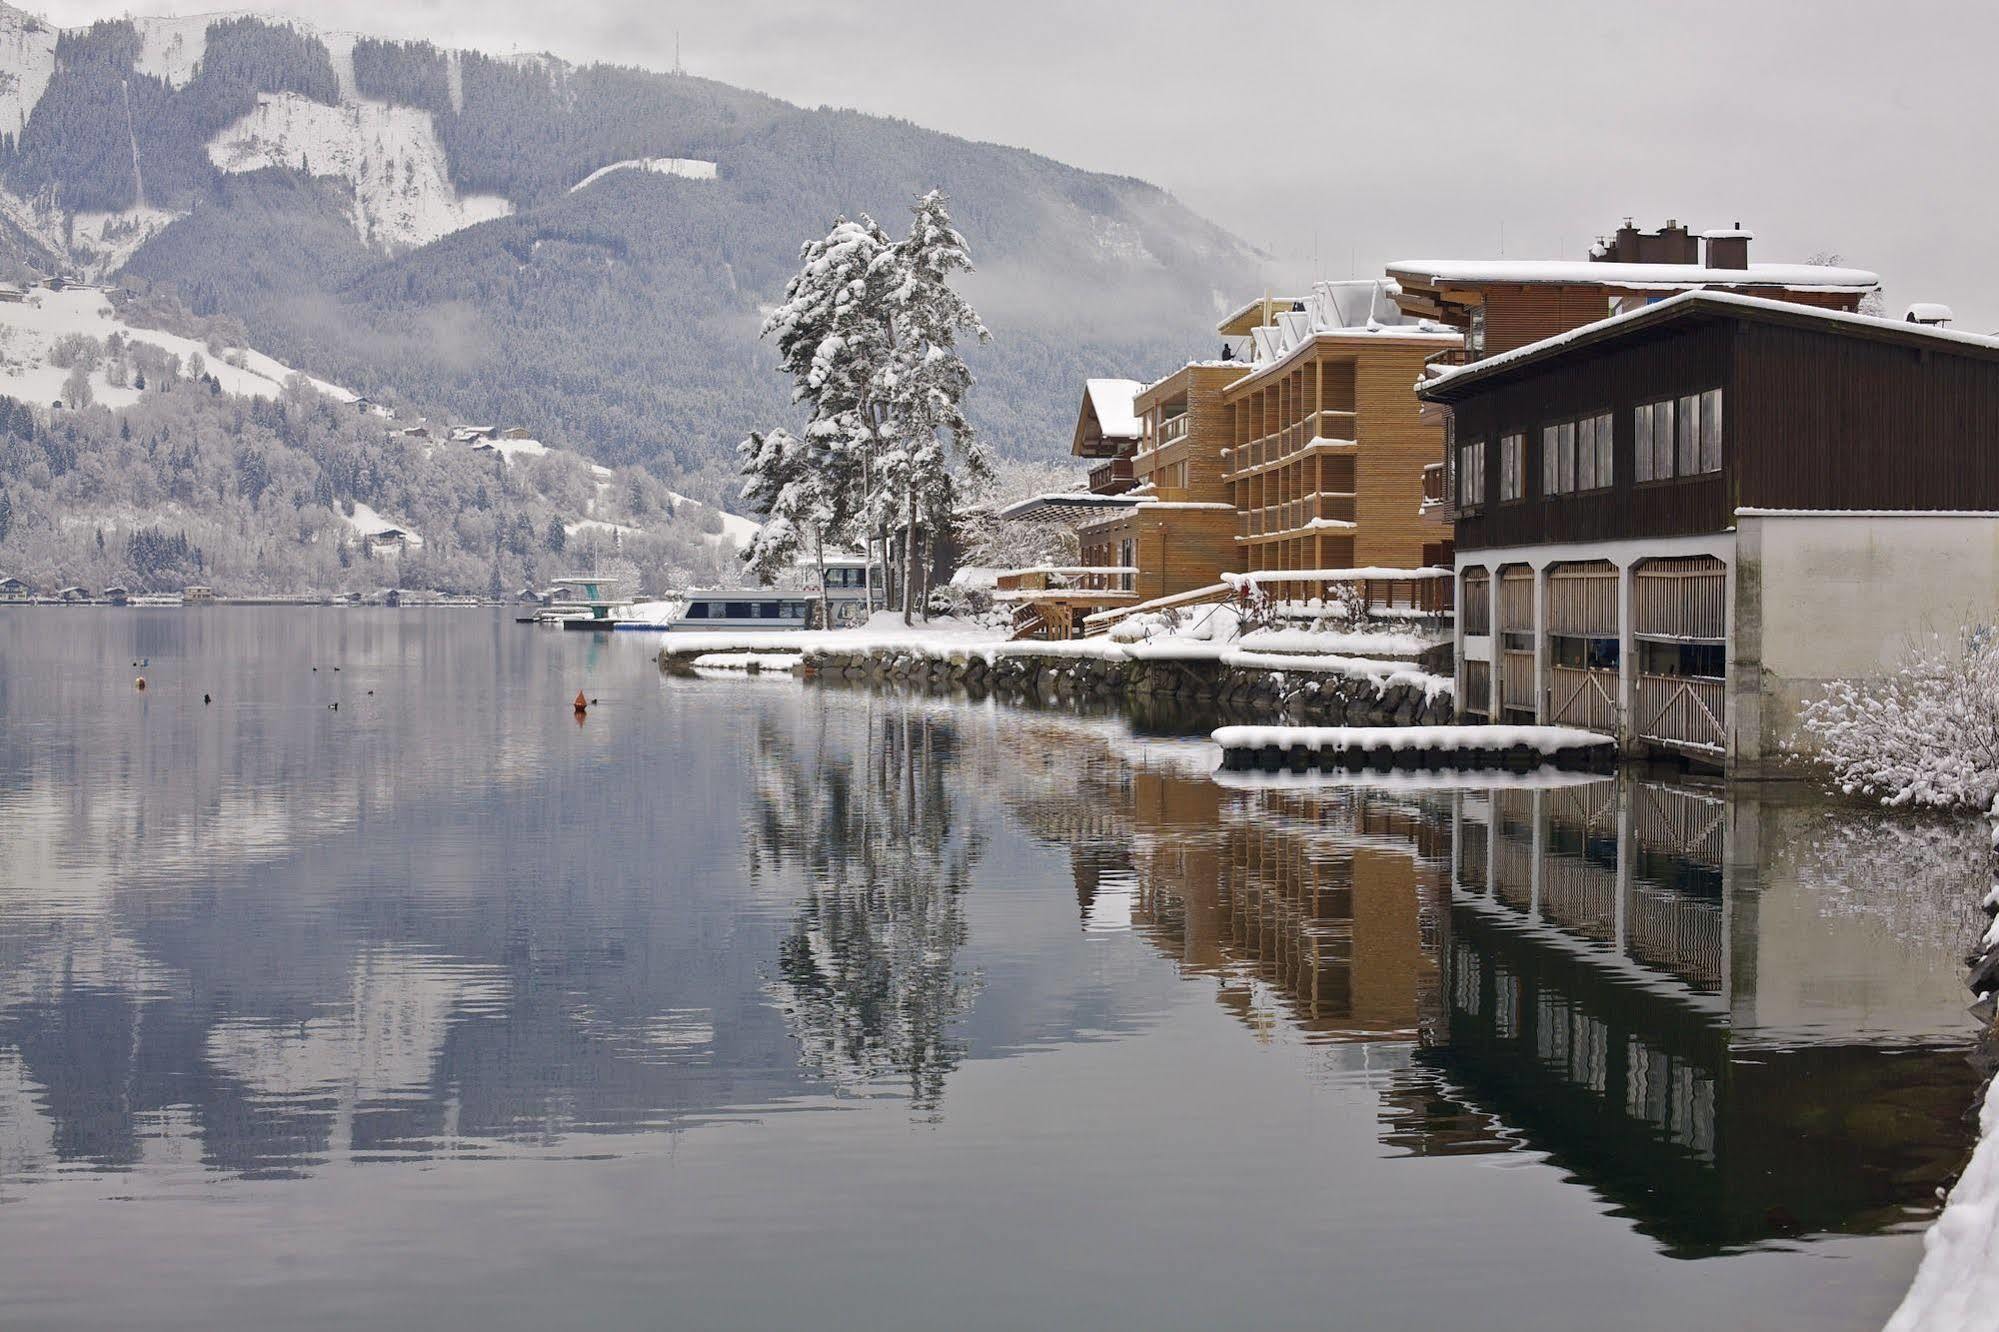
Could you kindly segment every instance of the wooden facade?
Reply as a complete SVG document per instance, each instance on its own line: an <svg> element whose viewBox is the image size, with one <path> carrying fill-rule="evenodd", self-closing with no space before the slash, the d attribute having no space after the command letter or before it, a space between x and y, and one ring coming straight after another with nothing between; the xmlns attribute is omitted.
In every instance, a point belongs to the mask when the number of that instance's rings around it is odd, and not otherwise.
<svg viewBox="0 0 1999 1332"><path fill-rule="evenodd" d="M1316 334L1281 361L1260 368L1227 391L1230 480L1244 570L1309 570L1365 566L1413 567L1448 560L1448 531L1423 502L1423 470L1441 456L1442 430L1420 417L1411 387L1445 339L1433 334L1353 331Z"/></svg>
<svg viewBox="0 0 1999 1332"><path fill-rule="evenodd" d="M1922 331L1919 326L1827 319L1759 303L1712 299L1696 294L1631 316L1560 346L1460 372L1425 387L1423 397L1451 409L1451 496L1468 447L1485 452L1484 493L1455 511L1459 550L1695 535L1729 530L1736 508L1839 510L1999 510L1999 346ZM1642 404L1714 390L1721 390L1719 469L1665 480L1636 481L1636 409ZM1613 426L1612 484L1585 492L1546 494L1545 427L1605 413ZM1525 437L1521 498L1502 501L1501 439L1514 434Z"/></svg>
<svg viewBox="0 0 1999 1332"><path fill-rule="evenodd" d="M1223 399L1227 389L1249 370L1246 363L1191 363L1140 391L1134 402L1144 432L1131 460L1134 484L1146 500L1080 529L1084 564L1135 567L1139 572L1129 580L1138 603L1214 585L1222 573L1243 571L1224 455L1230 418Z"/></svg>

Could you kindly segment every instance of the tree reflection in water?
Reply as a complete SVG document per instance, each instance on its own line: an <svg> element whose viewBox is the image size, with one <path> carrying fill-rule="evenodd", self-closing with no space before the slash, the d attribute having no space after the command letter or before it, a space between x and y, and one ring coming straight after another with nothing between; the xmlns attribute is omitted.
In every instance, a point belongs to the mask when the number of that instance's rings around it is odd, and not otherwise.
<svg viewBox="0 0 1999 1332"><path fill-rule="evenodd" d="M866 1095L898 1084L916 1109L936 1111L948 1076L965 1054L960 1027L978 991L977 976L961 972L955 959L967 936L962 896L985 845L979 833L960 827L954 794L968 779L956 730L944 713L878 703L861 710L818 709L810 736L766 716L756 731L757 780L750 849L752 873L796 871L808 880L765 990L784 1014L806 1068L844 1092Z"/></svg>

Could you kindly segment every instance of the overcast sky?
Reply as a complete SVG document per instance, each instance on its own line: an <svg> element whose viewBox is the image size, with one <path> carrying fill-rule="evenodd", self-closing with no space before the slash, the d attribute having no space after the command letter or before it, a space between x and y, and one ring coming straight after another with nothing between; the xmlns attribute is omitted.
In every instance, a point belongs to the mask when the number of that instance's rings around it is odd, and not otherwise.
<svg viewBox="0 0 1999 1332"><path fill-rule="evenodd" d="M1996 177L1989 54L1999 36L1999 6L1903 0L1625 4L1391 3L1053 0L277 0L254 8L337 27L497 51L546 50L570 60L672 66L677 35L687 70L803 103L857 107L963 135L1027 147L1079 166L1147 178L1276 257L1269 280L1376 273L1395 257L1573 256L1627 214L1653 226L1670 215L1703 228L1740 222L1755 232L1752 259L1793 260L1828 249L1883 276L1894 313L1917 298L1952 303L1964 328L1999 330L1999 279L1989 258ZM201 1L25 0L63 25L125 14L198 12Z"/></svg>

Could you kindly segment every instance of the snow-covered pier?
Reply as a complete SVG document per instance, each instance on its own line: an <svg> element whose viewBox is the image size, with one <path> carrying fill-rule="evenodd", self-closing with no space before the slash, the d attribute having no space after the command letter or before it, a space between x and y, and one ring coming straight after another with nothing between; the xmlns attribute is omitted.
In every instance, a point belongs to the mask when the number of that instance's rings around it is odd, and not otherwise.
<svg viewBox="0 0 1999 1332"><path fill-rule="evenodd" d="M1223 750L1223 767L1232 770L1390 769L1499 768L1522 772L1544 767L1572 770L1610 771L1616 764L1617 750L1614 737L1571 728L1539 726L1225 726L1214 731L1212 738Z"/></svg>

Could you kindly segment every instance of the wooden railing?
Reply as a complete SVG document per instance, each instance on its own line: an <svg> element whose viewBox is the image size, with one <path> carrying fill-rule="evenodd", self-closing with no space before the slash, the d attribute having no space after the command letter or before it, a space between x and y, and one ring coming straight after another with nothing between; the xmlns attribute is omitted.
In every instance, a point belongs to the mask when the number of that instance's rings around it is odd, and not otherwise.
<svg viewBox="0 0 1999 1332"><path fill-rule="evenodd" d="M1616 672L1559 666L1551 666L1551 688L1548 724L1569 726L1615 734L1618 728L1617 699L1620 678Z"/></svg>
<svg viewBox="0 0 1999 1332"><path fill-rule="evenodd" d="M1641 674L1636 677L1636 731L1640 737L1679 746L1717 752L1725 748L1725 681L1719 678Z"/></svg>
<svg viewBox="0 0 1999 1332"><path fill-rule="evenodd" d="M1090 493L1105 495L1118 494L1130 489L1135 482L1132 459L1127 455L1108 460L1091 468L1087 477Z"/></svg>
<svg viewBox="0 0 1999 1332"><path fill-rule="evenodd" d="M1420 571L1417 576L1367 578L1359 571L1304 571L1258 570L1249 576L1269 600L1277 602L1359 598L1370 610L1410 611L1431 616L1451 613L1455 582L1448 570Z"/></svg>
<svg viewBox="0 0 1999 1332"><path fill-rule="evenodd" d="M1183 413L1167 418L1159 424L1156 447L1163 448L1184 439L1187 435L1191 419L1190 413Z"/></svg>
<svg viewBox="0 0 1999 1332"><path fill-rule="evenodd" d="M1501 705L1508 709L1535 710L1536 704L1535 653L1530 650L1507 649L1501 653Z"/></svg>
<svg viewBox="0 0 1999 1332"><path fill-rule="evenodd" d="M1050 566L1003 571L996 577L995 589L1002 599L1021 600L1041 594L1054 600L1064 594L1105 594L1130 592L1131 581L1139 571L1134 568L1117 566Z"/></svg>

